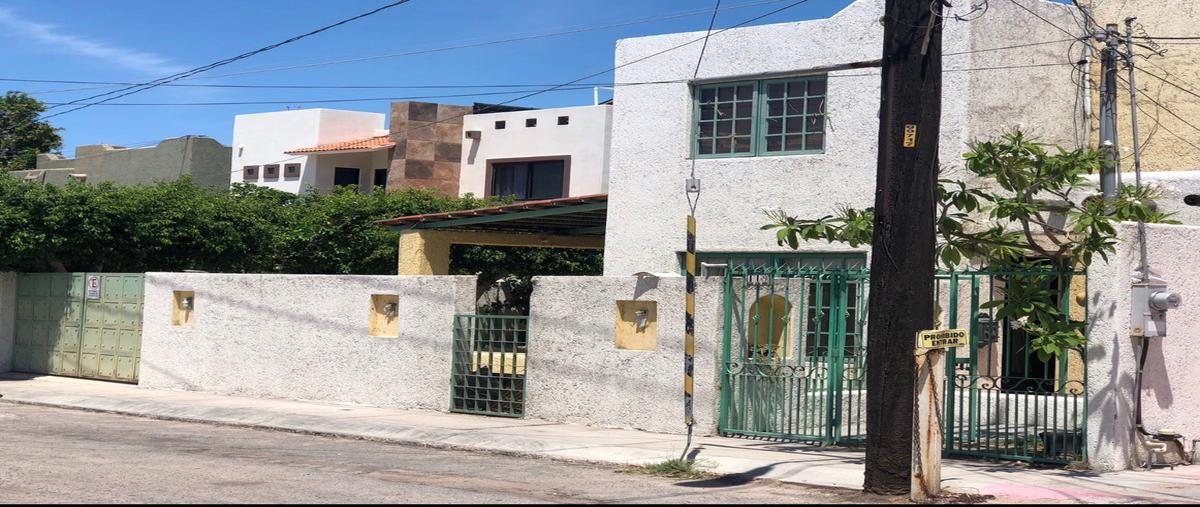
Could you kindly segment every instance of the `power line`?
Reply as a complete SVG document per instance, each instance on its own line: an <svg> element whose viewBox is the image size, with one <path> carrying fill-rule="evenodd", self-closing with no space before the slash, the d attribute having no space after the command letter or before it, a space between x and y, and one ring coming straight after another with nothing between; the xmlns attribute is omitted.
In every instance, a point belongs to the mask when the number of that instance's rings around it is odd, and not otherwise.
<svg viewBox="0 0 1200 507"><path fill-rule="evenodd" d="M1192 123L1179 115L1158 101L1148 96L1144 97L1149 100L1160 108L1186 125L1200 132L1200 127ZM1129 81L1122 77L1122 81L1129 87Z"/></svg>
<svg viewBox="0 0 1200 507"><path fill-rule="evenodd" d="M376 14L383 11L409 2L411 0L397 0L388 4L372 10L334 23L282 41L232 57L153 81L112 91L73 101L67 104L76 104L98 98L113 95L98 102L102 103L143 91L189 76L238 61L303 39L351 22ZM42 117L42 120L87 108L98 103L88 103L75 108Z"/></svg>
<svg viewBox="0 0 1200 507"><path fill-rule="evenodd" d="M1195 97L1200 98L1200 93L1185 87L1177 83L1171 81L1162 76L1153 73L1139 67L1135 67L1135 69L1144 73L1169 85Z"/></svg>
<svg viewBox="0 0 1200 507"><path fill-rule="evenodd" d="M1074 34L1049 20L1015 0L1009 0L1009 1L1042 21L1074 38L1079 38L1079 34Z"/></svg>
<svg viewBox="0 0 1200 507"><path fill-rule="evenodd" d="M552 90L529 90L478 92L453 94L394 97L366 97L254 101L194 102L166 102L150 103L108 102L91 104L110 107L121 106L209 106L302 104L413 100L420 99L453 98L503 95L525 93L537 94L555 91L574 91L587 90L594 86L604 86L621 87L649 85L688 83L687 79L637 82L611 83L575 83L567 85L554 85ZM952 69L943 69L943 72L970 72L1075 65L1068 62L1055 62L1001 66ZM831 79L880 76L879 73L857 73L853 74L834 74L825 76ZM47 102L48 105L65 103ZM551 86L549 85L527 85L531 86ZM517 85L497 85L506 87ZM498 105L504 105L510 102L506 102Z"/></svg>
<svg viewBox="0 0 1200 507"><path fill-rule="evenodd" d="M950 56L986 52L1020 48L1059 43L1074 41L1080 40L1077 36L1073 38L1039 42L1007 46L974 50L946 53L942 56Z"/></svg>
<svg viewBox="0 0 1200 507"><path fill-rule="evenodd" d="M308 68L418 55L462 49L533 40L627 26L692 16L699 14L708 13L711 9L701 9L657 17L631 20L567 30L563 30L470 43L376 55L263 68L210 76L201 76L193 79L211 79ZM749 7L771 3L776 3L783 0L765 0L767 1L749 2L726 7L725 10Z"/></svg>

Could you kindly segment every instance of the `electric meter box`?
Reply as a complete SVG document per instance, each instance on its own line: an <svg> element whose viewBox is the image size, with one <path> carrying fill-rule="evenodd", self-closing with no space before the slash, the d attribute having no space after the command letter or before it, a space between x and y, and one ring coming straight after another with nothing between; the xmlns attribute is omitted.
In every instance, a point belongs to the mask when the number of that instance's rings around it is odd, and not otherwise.
<svg viewBox="0 0 1200 507"><path fill-rule="evenodd" d="M1165 281L1153 276L1149 281L1133 284L1131 298L1131 335L1141 337L1162 337L1166 335L1166 315L1168 310L1179 308L1182 303L1182 299L1179 294L1168 291Z"/></svg>

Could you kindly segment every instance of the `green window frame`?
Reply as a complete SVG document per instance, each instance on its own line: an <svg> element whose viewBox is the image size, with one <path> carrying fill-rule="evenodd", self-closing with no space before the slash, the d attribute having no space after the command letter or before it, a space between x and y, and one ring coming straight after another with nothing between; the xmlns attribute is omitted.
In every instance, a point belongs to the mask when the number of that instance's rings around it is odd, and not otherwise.
<svg viewBox="0 0 1200 507"><path fill-rule="evenodd" d="M724 82L694 86L691 152L694 158L718 158L815 154L824 153L826 140L825 119L826 113L827 75L809 75L765 80Z"/></svg>

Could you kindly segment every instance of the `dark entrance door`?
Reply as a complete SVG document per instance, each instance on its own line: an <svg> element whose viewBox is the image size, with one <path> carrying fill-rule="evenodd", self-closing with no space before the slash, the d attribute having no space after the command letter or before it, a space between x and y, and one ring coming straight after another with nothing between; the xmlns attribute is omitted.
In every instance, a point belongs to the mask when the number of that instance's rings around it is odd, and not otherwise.
<svg viewBox="0 0 1200 507"><path fill-rule="evenodd" d="M358 186L360 182L360 169L356 168L352 168L336 167L334 177L334 186Z"/></svg>

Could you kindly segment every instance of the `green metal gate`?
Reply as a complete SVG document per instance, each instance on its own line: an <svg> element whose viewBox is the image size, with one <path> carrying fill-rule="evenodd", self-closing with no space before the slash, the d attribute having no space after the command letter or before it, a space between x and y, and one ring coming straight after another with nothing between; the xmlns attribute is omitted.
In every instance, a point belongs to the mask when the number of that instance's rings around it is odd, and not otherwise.
<svg viewBox="0 0 1200 507"><path fill-rule="evenodd" d="M13 367L15 371L50 374L136 383L139 368L144 278L142 274L95 273L24 273L19 275L17 290L14 359Z"/></svg>
<svg viewBox="0 0 1200 507"><path fill-rule="evenodd" d="M1004 298L1006 287L1015 284L1035 284L1058 294L1059 309L1065 318L1080 322L1087 320L1087 299L1073 296L1087 293L1085 272L983 270L941 273L937 275L937 299L942 327L970 329L970 346L948 350L944 438L946 454L1061 464L1086 460L1085 443L1087 414L1086 347L1041 362L1029 345L1033 337L1018 322L1004 321L989 323L995 309L980 309L988 301Z"/></svg>
<svg viewBox="0 0 1200 507"><path fill-rule="evenodd" d="M528 316L475 315L455 315L452 353L451 412L510 417L523 417L525 408L527 336Z"/></svg>
<svg viewBox="0 0 1200 507"><path fill-rule="evenodd" d="M722 435L748 436L828 444L857 442L865 437L865 338L867 274L862 257L763 256L726 258L725 285L723 366L719 429Z"/></svg>

